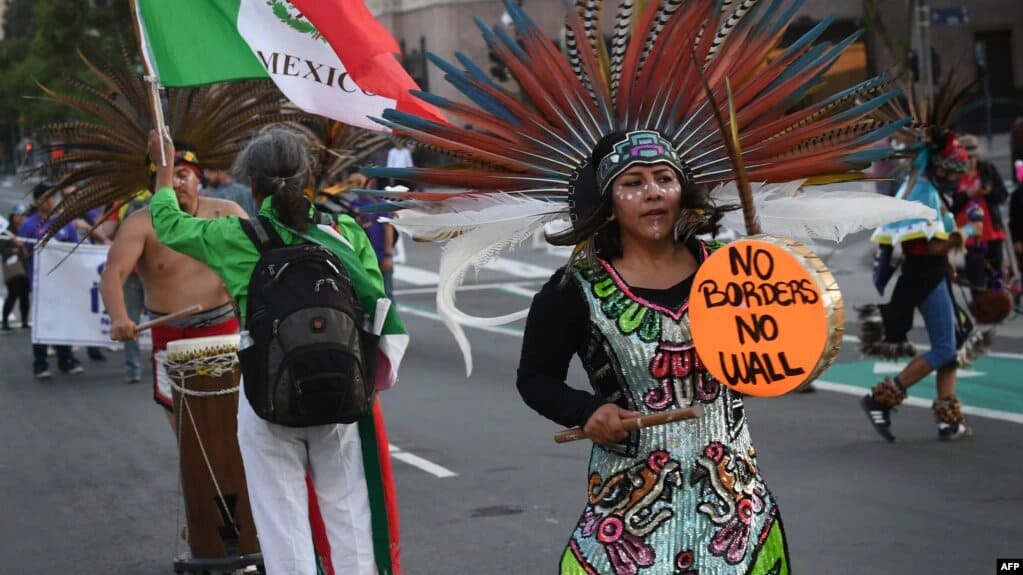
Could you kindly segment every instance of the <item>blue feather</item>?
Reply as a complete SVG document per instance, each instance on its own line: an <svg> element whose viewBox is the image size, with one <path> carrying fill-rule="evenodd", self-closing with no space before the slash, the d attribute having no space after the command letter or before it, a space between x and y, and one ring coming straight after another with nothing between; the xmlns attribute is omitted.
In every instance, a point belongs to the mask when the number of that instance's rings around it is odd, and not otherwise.
<svg viewBox="0 0 1023 575"><path fill-rule="evenodd" d="M888 158L895 152L890 148L887 147L883 148L873 149L861 151L841 157L841 161L848 163L855 164L870 163Z"/></svg>
<svg viewBox="0 0 1023 575"><path fill-rule="evenodd" d="M886 75L881 75L869 79L856 85L841 91L824 100L819 106L824 107L855 92L862 90L866 90L870 88L881 84L887 81L888 79Z"/></svg>
<svg viewBox="0 0 1023 575"><path fill-rule="evenodd" d="M912 119L907 117L890 123L882 127L861 136L848 144L851 147L856 147L880 140L889 138L910 123Z"/></svg>
<svg viewBox="0 0 1023 575"><path fill-rule="evenodd" d="M447 74L451 76L468 79L466 73L460 70L451 63L432 52L427 51L426 55L427 59Z"/></svg>
<svg viewBox="0 0 1023 575"><path fill-rule="evenodd" d="M479 89L474 86L465 86L466 90L461 91L467 95L481 108L493 115L507 122L521 127L521 123L505 108L488 94ZM446 110L452 110L457 107L457 103L438 95L418 90L410 90L411 94L433 105ZM486 98L487 102L481 102L478 100ZM478 99L472 96L478 94Z"/></svg>
<svg viewBox="0 0 1023 575"><path fill-rule="evenodd" d="M842 120L852 119L864 115L873 110L878 108L891 100L902 92L900 90L892 90L861 104L855 106L845 111L835 115L835 119Z"/></svg>
<svg viewBox="0 0 1023 575"><path fill-rule="evenodd" d="M783 13L777 20L773 27L771 28L770 33L773 34L788 25L794 18L799 9L801 9L803 4L803 0L797 0L789 7Z"/></svg>
<svg viewBox="0 0 1023 575"><path fill-rule="evenodd" d="M777 60L782 60L800 51L818 39L823 33L837 18L833 15L829 15L802 36L782 53Z"/></svg>
<svg viewBox="0 0 1023 575"><path fill-rule="evenodd" d="M808 67L827 50L828 46L825 43L811 47L808 51L789 66L766 90L771 90L785 82Z"/></svg>
<svg viewBox="0 0 1023 575"><path fill-rule="evenodd" d="M524 63L528 64L530 62L530 58L526 54L519 45L517 41L512 38L500 28L495 28L495 33L504 45L508 47L516 58Z"/></svg>
<svg viewBox="0 0 1023 575"><path fill-rule="evenodd" d="M385 109L383 113L384 120L389 120L402 126L417 130L431 132L450 127L431 120L395 109Z"/></svg>
<svg viewBox="0 0 1023 575"><path fill-rule="evenodd" d="M756 27L758 31L770 34L778 29L781 23L783 23L787 20L782 20L778 23L772 24L772 20L779 8L785 0L772 0L769 6L763 10L763 13L757 22Z"/></svg>
<svg viewBox="0 0 1023 575"><path fill-rule="evenodd" d="M461 52L456 52L455 56L466 69L469 75L474 79L479 82L485 83L496 89L500 89L500 87L467 56Z"/></svg>

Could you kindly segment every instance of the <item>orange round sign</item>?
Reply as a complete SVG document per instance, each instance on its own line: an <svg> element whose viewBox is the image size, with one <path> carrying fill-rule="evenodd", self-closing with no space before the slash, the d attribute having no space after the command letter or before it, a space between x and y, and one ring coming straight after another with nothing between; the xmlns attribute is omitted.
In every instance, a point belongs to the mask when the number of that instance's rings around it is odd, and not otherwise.
<svg viewBox="0 0 1023 575"><path fill-rule="evenodd" d="M766 397L782 395L815 378L827 368L837 353L844 330L844 312L837 284L821 260L798 242L785 238L756 236L723 246L702 264L696 275L690 300L689 314L694 344L705 368L722 383L743 394Z"/></svg>

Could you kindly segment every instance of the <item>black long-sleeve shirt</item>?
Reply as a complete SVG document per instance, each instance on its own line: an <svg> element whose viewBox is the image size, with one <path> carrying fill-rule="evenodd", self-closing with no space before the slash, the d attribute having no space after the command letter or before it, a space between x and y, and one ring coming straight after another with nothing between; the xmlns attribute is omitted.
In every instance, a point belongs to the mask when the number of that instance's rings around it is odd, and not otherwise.
<svg viewBox="0 0 1023 575"><path fill-rule="evenodd" d="M1009 209L1009 227L1013 242L1023 242L1023 182L1016 187L1011 197Z"/></svg>
<svg viewBox="0 0 1023 575"><path fill-rule="evenodd" d="M545 417L565 427L583 426L595 410L608 401L596 393L571 388L565 381L573 354L581 354L591 327L589 308L579 285L573 277L562 285L563 270L558 270L534 298L527 319L518 373L517 387L525 403ZM681 302L689 297L693 275L670 288L661 290L631 287L634 294L648 301L670 308L677 308Z"/></svg>

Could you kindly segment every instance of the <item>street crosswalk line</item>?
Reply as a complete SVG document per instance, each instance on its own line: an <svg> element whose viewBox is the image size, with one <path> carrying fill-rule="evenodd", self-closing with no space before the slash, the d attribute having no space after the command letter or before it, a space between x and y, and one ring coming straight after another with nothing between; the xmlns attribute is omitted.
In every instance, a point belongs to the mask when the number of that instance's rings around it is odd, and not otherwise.
<svg viewBox="0 0 1023 575"><path fill-rule="evenodd" d="M419 286L437 285L439 281L439 275L424 269L402 265L397 265L394 269L394 280Z"/></svg>
<svg viewBox="0 0 1023 575"><path fill-rule="evenodd" d="M396 459L420 469L439 478L445 478L456 477L458 474L442 466L425 459L414 454L403 450L393 444L389 444L389 449L392 459Z"/></svg>
<svg viewBox="0 0 1023 575"><path fill-rule="evenodd" d="M544 267L516 260L505 258L496 258L483 266L484 269L506 273L513 276L531 279L548 278L554 273L554 269Z"/></svg>
<svg viewBox="0 0 1023 575"><path fill-rule="evenodd" d="M481 269L502 273L516 278L531 279L547 279L554 273L555 269L506 258L497 258L484 265ZM402 265L395 265L394 280L418 286L438 285L439 280L438 274L429 270L412 266ZM529 298L534 294L530 293Z"/></svg>

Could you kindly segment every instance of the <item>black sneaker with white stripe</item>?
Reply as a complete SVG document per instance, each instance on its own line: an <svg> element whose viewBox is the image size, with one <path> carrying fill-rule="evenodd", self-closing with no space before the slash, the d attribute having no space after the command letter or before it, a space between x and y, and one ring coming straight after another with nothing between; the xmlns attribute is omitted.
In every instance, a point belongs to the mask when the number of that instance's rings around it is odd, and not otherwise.
<svg viewBox="0 0 1023 575"><path fill-rule="evenodd" d="M955 440L970 436L973 432L966 424L961 422L952 424L943 422L937 424L939 439L947 441Z"/></svg>
<svg viewBox="0 0 1023 575"><path fill-rule="evenodd" d="M889 442L895 442L895 437L890 431L891 424L891 418L890 416L892 409L884 407L874 399L872 395L868 394L861 399L860 404L874 428L883 438Z"/></svg>

